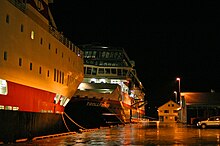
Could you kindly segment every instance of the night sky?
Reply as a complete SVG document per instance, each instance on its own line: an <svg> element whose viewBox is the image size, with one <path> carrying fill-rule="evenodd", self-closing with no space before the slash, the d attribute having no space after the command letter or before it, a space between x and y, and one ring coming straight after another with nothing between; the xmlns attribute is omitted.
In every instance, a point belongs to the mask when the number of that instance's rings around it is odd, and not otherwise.
<svg viewBox="0 0 220 146"><path fill-rule="evenodd" d="M162 105L167 99L174 98L174 91L178 89L178 83L175 77L181 77L181 92L209 92L213 89L216 93L220 91L220 50L220 8L216 1L163 1L144 2L130 1L86 1L54 0L51 9L53 15L59 31L63 31L64 35L68 37L75 45L88 44L86 43L99 42L108 45L119 47L123 47L127 53L130 59L135 61L137 73L139 78L146 90L146 96L148 100L148 106L152 109Z"/></svg>

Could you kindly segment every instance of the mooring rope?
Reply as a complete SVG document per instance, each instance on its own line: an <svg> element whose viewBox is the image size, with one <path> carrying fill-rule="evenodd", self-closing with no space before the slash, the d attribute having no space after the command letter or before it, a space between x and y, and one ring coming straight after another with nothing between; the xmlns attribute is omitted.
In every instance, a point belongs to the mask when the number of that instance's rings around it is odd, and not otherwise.
<svg viewBox="0 0 220 146"><path fill-rule="evenodd" d="M64 113L70 120L71 121L76 125L81 128L83 129L87 129L83 127L78 124L73 120L64 112Z"/></svg>
<svg viewBox="0 0 220 146"><path fill-rule="evenodd" d="M63 113L62 114L62 119L64 123L66 128L67 128L68 132L70 132L70 130L67 125L64 118Z"/></svg>

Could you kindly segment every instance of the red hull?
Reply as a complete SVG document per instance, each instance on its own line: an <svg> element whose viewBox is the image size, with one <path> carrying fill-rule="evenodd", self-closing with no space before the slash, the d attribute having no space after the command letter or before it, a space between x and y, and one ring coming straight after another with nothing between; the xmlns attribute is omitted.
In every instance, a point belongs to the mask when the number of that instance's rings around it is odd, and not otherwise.
<svg viewBox="0 0 220 146"><path fill-rule="evenodd" d="M11 82L8 81L7 83L8 87L8 94L6 95L0 95L0 103L1 107L3 104L4 108L4 109L11 110L18 108L19 111L36 112L56 113L61 113L64 111L64 107L59 104L60 103L55 104L54 102L54 98L56 95L57 94L46 91L30 87L18 84Z"/></svg>

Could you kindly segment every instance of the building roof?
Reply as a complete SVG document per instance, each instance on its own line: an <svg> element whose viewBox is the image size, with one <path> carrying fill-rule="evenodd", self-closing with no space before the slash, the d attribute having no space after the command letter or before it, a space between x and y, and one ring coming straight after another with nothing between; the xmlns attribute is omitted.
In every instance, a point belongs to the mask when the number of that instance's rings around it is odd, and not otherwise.
<svg viewBox="0 0 220 146"><path fill-rule="evenodd" d="M220 105L220 93L214 92L183 92L182 91L181 96L185 98L186 105Z"/></svg>
<svg viewBox="0 0 220 146"><path fill-rule="evenodd" d="M181 106L172 100L169 100L169 101L165 103L159 107L157 108L160 109L167 108L168 103L169 104L173 104L175 108L179 108ZM173 107L172 106L172 108L173 108Z"/></svg>

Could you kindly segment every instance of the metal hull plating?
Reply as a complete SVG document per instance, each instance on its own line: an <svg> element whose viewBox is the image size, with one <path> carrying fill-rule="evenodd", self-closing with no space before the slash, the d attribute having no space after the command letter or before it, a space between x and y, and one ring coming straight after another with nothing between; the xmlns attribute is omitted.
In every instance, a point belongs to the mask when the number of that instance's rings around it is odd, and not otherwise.
<svg viewBox="0 0 220 146"><path fill-rule="evenodd" d="M60 114L44 113L28 112L14 111L0 110L0 121L1 129L0 138L4 143L13 142L20 139L27 139L31 140L33 138L38 136L54 134L58 133L67 132L67 130L63 124L62 115Z"/></svg>
<svg viewBox="0 0 220 146"><path fill-rule="evenodd" d="M78 98L73 98L68 104L65 109L65 112L79 125L85 129L97 128L104 127L108 126L115 125L125 124L124 118L122 118L126 115L120 113L124 113L124 111L123 110L111 111L112 107L119 109L121 109L120 104L121 103L117 103L117 104L113 101L103 101L98 99ZM105 107L108 106L110 107Z"/></svg>
<svg viewBox="0 0 220 146"><path fill-rule="evenodd" d="M110 100L104 101L101 99L90 98L80 97L75 97L71 99L71 100L68 104L65 109L65 111L71 118L73 120L79 125L82 126L77 128L79 128L83 127L85 129L96 128L105 127L113 125L123 125L129 123L137 122L141 119L138 117L143 117L144 115L144 111L138 113L135 109L130 106L117 101Z"/></svg>
<svg viewBox="0 0 220 146"><path fill-rule="evenodd" d="M132 104L127 104L125 101L129 101L129 97L125 95L124 96L124 102L120 99L122 98L121 93L120 86L116 84L110 84L104 83L106 84L85 83L81 83L81 86L87 87L87 90L78 90L74 96L65 108L65 113L70 116L72 120L76 122L76 123L81 126L77 128L81 128L83 127L84 129L104 127L114 125L118 125L125 124L138 121L140 119L144 116L145 112L135 108L130 105ZM104 89L109 92L107 93L101 93L99 92Z"/></svg>
<svg viewBox="0 0 220 146"><path fill-rule="evenodd" d="M1 0L0 3L0 85L0 141L8 142L23 138L29 138L62 132L66 130L63 126L62 114L66 105L77 90L77 88L82 81L84 76L83 67L82 51L59 32L58 32L49 8L49 4L48 0L43 0L39 1L33 0L24 1L12 0Z"/></svg>

